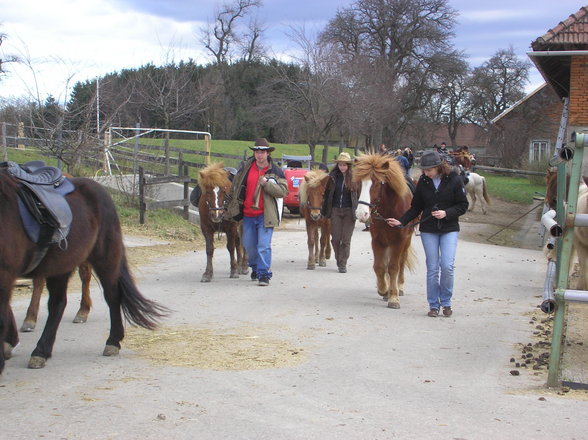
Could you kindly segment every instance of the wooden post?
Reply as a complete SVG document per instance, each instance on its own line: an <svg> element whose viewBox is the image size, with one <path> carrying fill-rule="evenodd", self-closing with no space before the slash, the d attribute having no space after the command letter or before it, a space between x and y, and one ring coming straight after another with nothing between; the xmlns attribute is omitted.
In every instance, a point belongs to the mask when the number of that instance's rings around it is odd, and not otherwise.
<svg viewBox="0 0 588 440"><path fill-rule="evenodd" d="M3 150L2 159L5 163L8 160L7 155L7 141L6 132L7 128L5 122L3 122L2 125L2 148Z"/></svg>
<svg viewBox="0 0 588 440"><path fill-rule="evenodd" d="M17 148L20 149L25 149L24 143L21 142L23 142L24 134L24 123L20 122L18 124L18 130L17 134L18 140L18 144Z"/></svg>

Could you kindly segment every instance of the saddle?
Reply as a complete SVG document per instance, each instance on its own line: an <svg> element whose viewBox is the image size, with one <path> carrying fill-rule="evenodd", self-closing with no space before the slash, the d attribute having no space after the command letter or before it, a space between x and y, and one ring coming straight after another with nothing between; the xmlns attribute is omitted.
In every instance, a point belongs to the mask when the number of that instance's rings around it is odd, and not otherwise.
<svg viewBox="0 0 588 440"><path fill-rule="evenodd" d="M24 228L30 240L38 245L33 258L24 274L31 272L40 262L46 253L50 244L61 243L67 238L72 222L72 211L64 196L74 191L75 187L62 173L58 168L46 165L43 161L32 161L21 165L11 162L1 164L6 168L7 172L19 181L18 196L18 206Z"/></svg>

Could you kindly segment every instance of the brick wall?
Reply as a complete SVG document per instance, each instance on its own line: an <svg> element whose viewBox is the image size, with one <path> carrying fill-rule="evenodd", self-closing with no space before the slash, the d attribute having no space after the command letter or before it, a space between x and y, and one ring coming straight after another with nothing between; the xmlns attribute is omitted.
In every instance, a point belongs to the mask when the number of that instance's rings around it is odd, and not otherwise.
<svg viewBox="0 0 588 440"><path fill-rule="evenodd" d="M569 113L569 125L584 126L588 126L588 56L572 56L570 75L570 90Z"/></svg>

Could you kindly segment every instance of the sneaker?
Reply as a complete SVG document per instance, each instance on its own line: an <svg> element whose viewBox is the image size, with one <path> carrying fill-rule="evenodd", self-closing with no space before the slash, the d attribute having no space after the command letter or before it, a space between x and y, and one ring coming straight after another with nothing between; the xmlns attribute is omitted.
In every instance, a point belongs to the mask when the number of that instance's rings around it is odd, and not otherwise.
<svg viewBox="0 0 588 440"><path fill-rule="evenodd" d="M251 280L256 281L258 277L256 271L252 271L251 276Z"/></svg>
<svg viewBox="0 0 588 440"><path fill-rule="evenodd" d="M450 317L452 315L452 311L451 307L443 307L443 315L446 317Z"/></svg>
<svg viewBox="0 0 588 440"><path fill-rule="evenodd" d="M438 309L430 309L430 310L427 315L427 316L432 317L437 317L439 313Z"/></svg>
<svg viewBox="0 0 588 440"><path fill-rule="evenodd" d="M269 278L265 277L263 277L259 279L258 285L261 286L268 286L270 281Z"/></svg>
<svg viewBox="0 0 588 440"><path fill-rule="evenodd" d="M338 272L341 273L346 273L347 271L345 266L340 266L342 267L338 267Z"/></svg>

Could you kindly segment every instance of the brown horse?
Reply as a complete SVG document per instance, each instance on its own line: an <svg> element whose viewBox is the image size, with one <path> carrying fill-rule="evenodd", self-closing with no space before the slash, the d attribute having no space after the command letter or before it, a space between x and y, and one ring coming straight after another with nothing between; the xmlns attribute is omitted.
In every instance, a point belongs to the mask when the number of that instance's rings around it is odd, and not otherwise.
<svg viewBox="0 0 588 440"><path fill-rule="evenodd" d="M461 165L466 170L470 170L472 166L473 156L469 153L469 149L466 145L462 147L459 147L450 153L454 160L456 165Z"/></svg>
<svg viewBox="0 0 588 440"><path fill-rule="evenodd" d="M314 270L317 263L322 267L326 266L326 260L330 259L331 252L330 237L330 230L331 222L329 218L325 218L321 213L324 201L327 184L330 178L328 174L323 170L317 169L308 172L305 176L299 191L301 215L305 218L306 229L307 233L308 255L307 270Z"/></svg>
<svg viewBox="0 0 588 440"><path fill-rule="evenodd" d="M210 282L213 277L213 267L212 263L214 252L214 234L222 232L226 233L226 245L230 258L230 278L239 278L239 273L244 274L248 273L247 259L241 243L241 235L239 223L225 218L226 211L227 197L231 192L231 183L228 170L224 169L222 163L214 163L206 167L199 172L199 183L201 194L198 204L201 231L205 239L207 260L206 269L201 278L201 282Z"/></svg>
<svg viewBox="0 0 588 440"><path fill-rule="evenodd" d="M575 226L574 229L572 256L577 255L578 259L580 279L579 289L588 290L588 227ZM546 177L547 188L546 190L545 203L553 210L557 210L557 169L553 168L548 170ZM576 214L588 214L588 176L583 176L580 180L576 209ZM568 174L566 177L566 188L569 188L569 182L570 178Z"/></svg>
<svg viewBox="0 0 588 440"><path fill-rule="evenodd" d="M32 270L30 264L38 250L37 245L30 240L19 215L18 201L19 181L9 173L6 167L0 167L0 235L2 242L0 249L0 336L4 344L4 350L0 352L0 373L18 341L18 334L10 299L15 280L23 276L46 279L49 294L48 307L48 316L45 327L29 362L29 368L43 368L51 355L57 332L67 301L67 287L70 276L74 269L86 261L91 264L102 286L105 298L110 310L110 331L103 354L107 356L117 355L121 347L120 343L124 337L123 315L132 323L148 329L154 329L160 319L168 314L168 309L144 297L138 290L133 280L126 258L119 219L113 201L102 186L90 179L82 178L69 179L74 190L65 196L72 213L71 227L65 241L49 245L45 255Z"/></svg>
<svg viewBox="0 0 588 440"><path fill-rule="evenodd" d="M356 216L360 222L364 223L371 219L370 231L372 238L371 244L374 256L373 268L377 279L377 288L378 294L388 301L388 307L396 309L400 307L399 296L403 294L405 267L412 269L414 262L414 255L411 248L411 241L414 228L392 228L385 222L385 218L399 218L410 207L412 196L399 163L389 156L371 155L365 155L356 159L353 172L354 180L361 182L361 191Z"/></svg>
<svg viewBox="0 0 588 440"><path fill-rule="evenodd" d="M82 283L82 294L80 302L80 307L73 320L73 323L86 323L92 304L90 293L90 283L92 274L92 270L91 266L88 262L84 262L79 266L78 271L79 276ZM34 330L37 322L41 296L46 283L45 278L34 278L32 282L33 291L26 315L20 330L22 332L30 332Z"/></svg>

